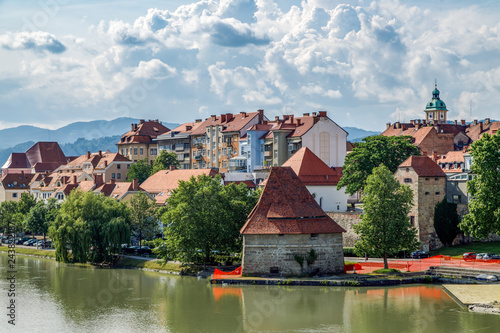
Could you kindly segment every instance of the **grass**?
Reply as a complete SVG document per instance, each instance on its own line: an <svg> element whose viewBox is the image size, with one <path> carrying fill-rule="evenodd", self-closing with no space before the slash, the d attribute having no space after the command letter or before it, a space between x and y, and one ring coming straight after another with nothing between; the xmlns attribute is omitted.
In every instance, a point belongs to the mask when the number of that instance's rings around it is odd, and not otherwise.
<svg viewBox="0 0 500 333"><path fill-rule="evenodd" d="M15 253L18 254L34 255L39 256L53 258L55 258L55 251L36 249L37 248L30 249L32 248L24 248L16 247L15 249ZM6 246L0 246L0 251L6 252L10 249Z"/></svg>
<svg viewBox="0 0 500 333"><path fill-rule="evenodd" d="M154 261L120 257L115 264L115 266L123 267L138 268L154 269L159 270L163 270L173 272L180 272L185 270L183 265L171 263L162 264L162 261Z"/></svg>
<svg viewBox="0 0 500 333"><path fill-rule="evenodd" d="M500 254L500 242L474 242L474 243L441 248L437 250L431 251L430 250L431 256L440 255L457 256L461 257L463 253L468 252L485 253L489 253Z"/></svg>
<svg viewBox="0 0 500 333"><path fill-rule="evenodd" d="M380 274L398 274L401 272L397 269L377 269L379 270L374 270L373 273Z"/></svg>

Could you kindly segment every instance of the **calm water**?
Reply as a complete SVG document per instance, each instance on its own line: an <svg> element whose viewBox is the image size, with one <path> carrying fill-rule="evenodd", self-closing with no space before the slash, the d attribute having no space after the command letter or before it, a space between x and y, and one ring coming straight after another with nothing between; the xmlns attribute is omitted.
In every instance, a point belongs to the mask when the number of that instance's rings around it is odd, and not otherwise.
<svg viewBox="0 0 500 333"><path fill-rule="evenodd" d="M79 268L56 263L52 260L17 256L16 307L16 327L7 324L7 269L7 254L0 254L1 289L0 306L3 310L0 323L0 332L211 332L393 332L500 332L500 316L470 313L462 309L438 286L421 286L386 288L338 288L328 287L252 286L233 287L213 286L206 281L190 277L178 277L134 270L118 270Z"/></svg>

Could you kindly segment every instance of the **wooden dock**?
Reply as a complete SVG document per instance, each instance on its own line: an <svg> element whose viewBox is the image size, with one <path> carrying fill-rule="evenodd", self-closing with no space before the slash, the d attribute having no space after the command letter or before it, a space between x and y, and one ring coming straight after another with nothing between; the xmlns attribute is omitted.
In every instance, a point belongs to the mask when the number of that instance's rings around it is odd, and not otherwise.
<svg viewBox="0 0 500 333"><path fill-rule="evenodd" d="M462 285L454 285L446 284L442 286L446 292L462 307L477 311L477 308L485 307L491 309L487 312L495 313L499 313L500 297L500 284Z"/></svg>

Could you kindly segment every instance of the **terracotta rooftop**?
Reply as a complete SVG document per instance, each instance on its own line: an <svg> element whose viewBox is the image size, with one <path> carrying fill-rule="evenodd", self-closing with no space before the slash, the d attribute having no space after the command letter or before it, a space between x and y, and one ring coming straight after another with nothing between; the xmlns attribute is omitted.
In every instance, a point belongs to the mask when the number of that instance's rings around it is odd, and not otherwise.
<svg viewBox="0 0 500 333"><path fill-rule="evenodd" d="M305 185L337 185L342 175L342 168L332 169L327 165L310 150L306 146L300 149L285 162L282 166L287 167L285 166L291 167L300 179Z"/></svg>
<svg viewBox="0 0 500 333"><path fill-rule="evenodd" d="M61 165L67 163L67 159L57 142L37 142L24 153L11 153L8 159L3 166L2 169L12 169L35 168L35 172L52 171Z"/></svg>
<svg viewBox="0 0 500 333"><path fill-rule="evenodd" d="M487 134L494 135L500 128L500 122L490 122L488 118L487 121L483 122L478 122L476 125L472 124L469 125L466 131L466 134L470 137L472 141L476 141L480 139L484 133L489 133Z"/></svg>
<svg viewBox="0 0 500 333"><path fill-rule="evenodd" d="M249 215L246 223L239 232L243 234L297 234L320 233L334 233L345 232L345 230L341 227L326 214L316 202L303 183L290 167L272 167L262 194L257 204Z"/></svg>
<svg viewBox="0 0 500 333"><path fill-rule="evenodd" d="M159 135L163 134L171 130L163 125L157 120L151 120L147 121L141 120L139 124L131 124L131 130L123 135L117 145L123 144L138 143L150 143L155 138Z"/></svg>
<svg viewBox="0 0 500 333"><path fill-rule="evenodd" d="M26 173L14 173L10 174L6 174L0 178L0 182L6 190L13 189L24 189L29 190L29 185L32 179L35 175L36 174Z"/></svg>
<svg viewBox="0 0 500 333"><path fill-rule="evenodd" d="M441 166L442 170L446 173L457 173L463 171L461 166L465 163L464 154L467 152L463 151L451 151L446 154L438 157L436 162Z"/></svg>
<svg viewBox="0 0 500 333"><path fill-rule="evenodd" d="M204 135L208 126L220 125L224 126L223 132L238 132L245 128L250 121L256 117L263 119L263 111L249 113L243 112L236 114L229 113L217 116L212 116L204 121L191 132L191 135Z"/></svg>
<svg viewBox="0 0 500 333"><path fill-rule="evenodd" d="M163 170L159 171L145 180L140 186L147 192L153 194L157 194L162 192L167 193L177 188L180 180L185 181L189 181L191 177L197 177L200 175L214 176L219 173L213 169L179 169L175 170Z"/></svg>
<svg viewBox="0 0 500 333"><path fill-rule="evenodd" d="M409 158L399 165L399 168L411 167L417 174L418 176L423 177L446 177L446 175L436 162L433 161L430 157L426 156L410 156Z"/></svg>
<svg viewBox="0 0 500 333"><path fill-rule="evenodd" d="M256 184L251 180L247 180L245 181L226 181L225 180L224 185L229 185L231 183L235 183L237 185L241 183L245 184L247 187L248 188L256 188Z"/></svg>

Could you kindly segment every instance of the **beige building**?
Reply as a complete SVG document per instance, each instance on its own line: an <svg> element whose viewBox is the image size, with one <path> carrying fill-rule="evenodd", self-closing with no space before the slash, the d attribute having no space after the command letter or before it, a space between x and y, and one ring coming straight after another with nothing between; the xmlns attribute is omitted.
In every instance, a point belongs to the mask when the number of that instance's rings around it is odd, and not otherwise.
<svg viewBox="0 0 500 333"><path fill-rule="evenodd" d="M29 194L29 185L31 181L34 176L33 174L21 172L22 173L15 173L3 175L0 179L0 202L9 201L19 201L23 193Z"/></svg>
<svg viewBox="0 0 500 333"><path fill-rule="evenodd" d="M148 163L151 165L158 155L158 144L154 141L159 135L164 134L170 131L168 128L163 125L157 120L148 120L150 121L140 120L140 124L131 124L131 130L123 135L117 145L119 153L134 162L140 160L147 159Z"/></svg>
<svg viewBox="0 0 500 333"><path fill-rule="evenodd" d="M426 156L412 156L400 164L394 175L397 180L402 184L409 185L413 192L413 207L410 213L410 220L413 226L417 228L419 241L422 243L422 249L426 251L436 249L442 246L436 233L434 227L434 209L437 203L443 200L446 194L446 175L438 165L430 158Z"/></svg>

